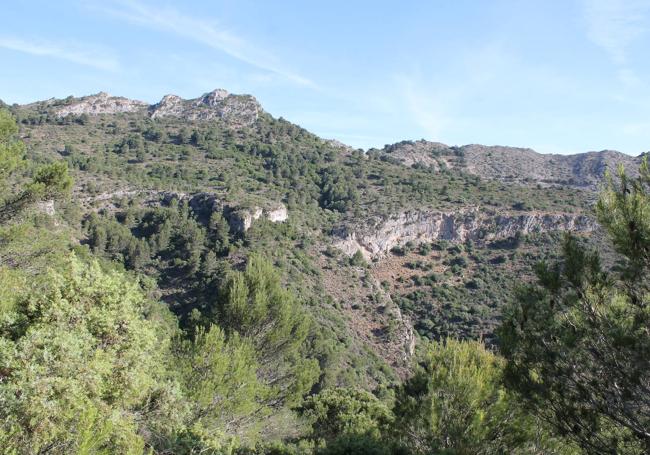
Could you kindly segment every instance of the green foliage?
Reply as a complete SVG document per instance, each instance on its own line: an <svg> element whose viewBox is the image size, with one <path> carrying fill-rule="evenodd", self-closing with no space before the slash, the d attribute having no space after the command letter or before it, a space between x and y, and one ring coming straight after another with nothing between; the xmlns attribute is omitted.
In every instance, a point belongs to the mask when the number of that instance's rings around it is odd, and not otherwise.
<svg viewBox="0 0 650 455"><path fill-rule="evenodd" d="M342 223L362 221L361 214L382 216L411 208L441 210L474 204L496 212L499 208L578 210L586 198L572 190L532 188L484 180L443 165L405 167L384 154L354 152L329 143L288 122L262 114L254 125L235 129L220 119L190 123L175 118L151 119L144 113L59 117L54 110L64 101L14 108L37 166L23 160L24 149L11 116L0 112L0 264L0 443L6 452L210 454L417 453L557 453L541 427L540 435L531 434L531 420L500 385L503 362L477 344L449 342L431 347L423 366L399 391L396 409L365 390L397 381L397 375L377 353L383 349L364 339L368 314L350 322L343 288L335 303L326 281L334 264L356 274L355 266L369 267L359 252L348 262L330 250L326 268L315 253L331 238L324 237ZM421 260L411 261L414 288L398 300L415 317L419 333L437 339L449 333L475 338L490 332L498 316L497 303L508 296L508 280L521 269L512 252L490 265L478 265L486 251L479 245L438 249L448 270L434 272L428 244L417 248ZM149 207L152 190L189 193L206 192L227 207L283 200L290 209L290 222L277 225L259 219L247 233L229 232L228 211L198 210L167 196L160 207ZM79 183L75 193L84 204L83 232L76 231L79 217L57 210L56 216L33 215L29 208L39 201L62 198L72 184L59 155L63 155ZM144 190L121 201L105 200L103 193ZM82 259L67 260L69 248L80 239L84 245L74 247ZM374 311L377 294L354 313ZM175 317L145 297L162 298ZM381 306L377 318L392 323L386 307ZM492 248L517 249L520 239L510 245L493 243ZM398 253L410 255L418 245L410 242ZM364 271L364 285L370 287L371 269ZM264 251L277 265L257 255L251 251ZM647 215L642 210L636 218L642 227ZM58 271L44 276L44 264ZM632 275L636 263L623 264ZM107 261L98 266L93 255Z"/></svg>
<svg viewBox="0 0 650 455"><path fill-rule="evenodd" d="M351 435L345 434L340 437L330 442L326 447L316 450L314 454L321 455L346 455L350 454L361 455L407 455L409 452L401 448L395 447L391 444L368 435Z"/></svg>
<svg viewBox="0 0 650 455"><path fill-rule="evenodd" d="M400 388L395 409L396 417L395 429L397 438L407 447L415 453L483 454L502 453L544 449L544 441L538 440L532 420L523 413L501 385L502 372L504 364L503 360L486 350L480 343L469 341L464 342L448 339L444 342L427 345L422 364L413 376Z"/></svg>
<svg viewBox="0 0 650 455"><path fill-rule="evenodd" d="M264 386L257 381L257 361L253 346L245 340L235 335L226 340L224 332L217 326L211 326L207 330L199 329L192 341L183 341L177 354L177 369L182 380L184 395L190 408L186 428L181 434L176 444L175 450L180 453L193 453L197 450L212 450L216 452L230 446L239 438L250 438L255 428L250 424L268 413L260 403L267 393Z"/></svg>
<svg viewBox="0 0 650 455"><path fill-rule="evenodd" d="M349 262L351 266L360 267L368 267L368 265L365 259L365 258L360 250L357 250L350 258Z"/></svg>
<svg viewBox="0 0 650 455"><path fill-rule="evenodd" d="M0 190L4 191L7 183L6 180L17 167L22 163L24 152L24 144L20 141L13 139L18 131L15 121L8 111L0 109L0 163L3 163L0 167Z"/></svg>
<svg viewBox="0 0 650 455"><path fill-rule="evenodd" d="M393 421L392 412L388 405L384 403L371 393L363 390L355 390L340 388L334 388L325 390L308 398L302 406L301 412L312 424L314 438L332 441L341 436L379 438L387 431Z"/></svg>
<svg viewBox="0 0 650 455"><path fill-rule="evenodd" d="M138 432L138 422L142 419L141 406L158 387L156 380L162 373L169 337L170 329L151 317L153 308L135 285L119 273L103 271L97 263L87 265L73 258L65 269L51 273L45 283L24 294L9 312L3 312L0 327L0 416L3 447L20 453L45 451L53 453L116 451L124 453L142 453L144 442Z"/></svg>
<svg viewBox="0 0 650 455"><path fill-rule="evenodd" d="M508 385L522 396L536 413L581 446L589 453L648 453L650 449L650 393L648 387L647 371L650 367L650 337L647 330L650 325L650 294L648 290L650 271L650 205L647 161L643 163L639 178L632 182L621 172L619 187L611 180L601 196L597 209L598 218L609 235L615 249L622 255L620 264L609 273L602 270L599 253L585 250L575 238L569 237L564 241L562 261L554 264L541 263L537 268L538 282L521 290L518 300L513 303L501 329L502 350L508 361Z"/></svg>
<svg viewBox="0 0 650 455"><path fill-rule="evenodd" d="M281 286L280 278L268 260L260 256L252 255L244 271L233 273L228 280L224 297L217 309L219 319L228 333L238 334L253 344L260 365L259 376L274 390L270 400L273 405L285 404L290 405L297 404L303 396L317 380L319 372L318 364L315 359L304 358L304 349L311 321L293 295Z"/></svg>
<svg viewBox="0 0 650 455"><path fill-rule="evenodd" d="M643 299L649 290L650 282L647 274L650 261L650 170L647 156L645 156L639 170L639 177L635 179L629 179L622 168L619 169L619 183L617 187L610 175L607 179L607 185L598 202L596 209L598 220L607 232L616 251L622 256L623 265L622 279L628 284L627 291L637 304Z"/></svg>
<svg viewBox="0 0 650 455"><path fill-rule="evenodd" d="M24 159L24 144L20 141L15 139L17 128L13 119L8 112L0 109L0 223L4 224L14 219L30 206L39 201L57 199L67 194L72 186L72 179L68 174L67 164L60 161L37 168L34 175L30 182L22 182L15 178L13 182L9 181L13 173L19 166L28 164ZM14 185L10 194L6 194L10 182ZM20 182L25 184L16 187Z"/></svg>

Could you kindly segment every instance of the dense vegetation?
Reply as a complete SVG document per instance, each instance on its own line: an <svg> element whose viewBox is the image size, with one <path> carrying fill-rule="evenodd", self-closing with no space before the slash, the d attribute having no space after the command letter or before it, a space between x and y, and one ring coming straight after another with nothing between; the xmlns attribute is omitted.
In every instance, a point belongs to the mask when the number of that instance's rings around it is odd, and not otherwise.
<svg viewBox="0 0 650 455"><path fill-rule="evenodd" d="M637 180L619 176L601 195L596 213L609 238L619 263L603 266L588 242L568 236L558 254L559 237L554 234L514 238L487 244L409 244L391 253L404 273L402 282L375 284L363 256L343 257L322 240L337 223L357 220L371 209L374 215L413 205L440 208L477 202L493 208L586 210L586 196L557 188L522 187L516 194L503 185L451 170L409 169L384 158L336 148L288 122L265 116L253 129L233 131L219 124L182 125L130 115L58 118L39 106L29 111L14 109L30 145L27 155L13 117L0 110L0 115L0 286L0 444L5 453L348 454L648 453L649 445L648 321L650 250L650 176L646 162ZM413 319L421 337L413 358L391 364L356 338L348 325L378 312L386 324L380 335L388 343L394 335L386 300L389 293ZM211 190L233 204L253 204L263 200L283 200L293 217L284 225L260 221L245 233L232 229L222 212L195 210L177 192ZM162 204L146 204L145 193L87 200L83 198L124 189L177 191ZM535 270L538 281L516 287L513 276L533 278L529 266L547 257ZM338 270L348 281L325 282ZM55 201L56 213L46 214L48 201ZM509 302L504 321L500 321L500 307ZM78 181L74 191L68 167ZM335 302L334 290L345 297Z"/></svg>

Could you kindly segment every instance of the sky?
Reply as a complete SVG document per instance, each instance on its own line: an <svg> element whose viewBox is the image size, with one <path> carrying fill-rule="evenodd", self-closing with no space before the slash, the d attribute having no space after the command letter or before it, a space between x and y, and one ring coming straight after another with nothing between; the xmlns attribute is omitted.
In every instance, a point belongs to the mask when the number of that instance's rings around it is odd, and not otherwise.
<svg viewBox="0 0 650 455"><path fill-rule="evenodd" d="M154 103L170 92L190 99L217 88L254 95L270 114L290 120L325 138L336 139L355 147L368 148L405 140L425 139L455 145L474 143L528 147L544 153L571 153L610 149L634 155L650 150L650 0L344 0L218 0L190 1L114 0L33 0L22 2L3 2L0 32L0 99L11 104L105 92Z"/></svg>

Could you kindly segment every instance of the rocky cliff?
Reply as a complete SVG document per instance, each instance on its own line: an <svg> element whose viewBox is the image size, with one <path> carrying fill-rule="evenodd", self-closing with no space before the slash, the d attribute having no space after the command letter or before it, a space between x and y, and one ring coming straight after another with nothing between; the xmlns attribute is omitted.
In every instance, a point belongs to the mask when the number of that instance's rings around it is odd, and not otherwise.
<svg viewBox="0 0 650 455"><path fill-rule="evenodd" d="M512 237L518 233L525 234L557 231L580 232L592 232L597 226L593 219L585 215L535 212L487 213L475 208L466 208L451 212L416 211L399 213L382 220L375 220L362 226L340 226L333 233L337 240L334 245L350 256L360 250L366 259L380 258L388 253L394 247L403 245L409 241L417 243L444 240L453 242L478 241L487 241Z"/></svg>
<svg viewBox="0 0 650 455"><path fill-rule="evenodd" d="M137 198L141 200L142 205L149 207L167 206L174 200L187 202L194 214L205 221L209 220L210 216L215 212L221 213L228 223L232 232L242 234L252 227L255 221L263 219L273 223L281 223L288 220L288 211L285 205L279 202L273 202L269 201L262 203L258 206L242 206L226 202L216 194L203 192L191 194L165 191L148 190L144 191L134 190L119 190L119 191L103 193L94 196L77 199L88 208L92 207L96 210L107 210L112 211L117 209L114 202L123 198ZM42 211L46 211L44 207Z"/></svg>

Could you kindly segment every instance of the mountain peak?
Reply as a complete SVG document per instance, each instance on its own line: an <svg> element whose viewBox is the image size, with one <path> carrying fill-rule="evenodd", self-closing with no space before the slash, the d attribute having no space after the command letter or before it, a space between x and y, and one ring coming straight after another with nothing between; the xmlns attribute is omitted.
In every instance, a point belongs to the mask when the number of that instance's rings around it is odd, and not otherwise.
<svg viewBox="0 0 650 455"><path fill-rule="evenodd" d="M234 127L247 126L255 122L263 111L262 107L255 98L249 95L234 95L223 89L216 89L197 98L187 100L175 95L167 95L158 103L150 107L149 111L152 118L156 118L172 116L184 118L188 120L205 120L222 119Z"/></svg>
<svg viewBox="0 0 650 455"><path fill-rule="evenodd" d="M147 107L147 103L122 97L112 96L106 92L101 92L80 98L72 98L70 102L56 110L56 115L63 117L72 114L77 115L86 114L90 115L109 114L114 114L124 112L132 112L142 110Z"/></svg>

